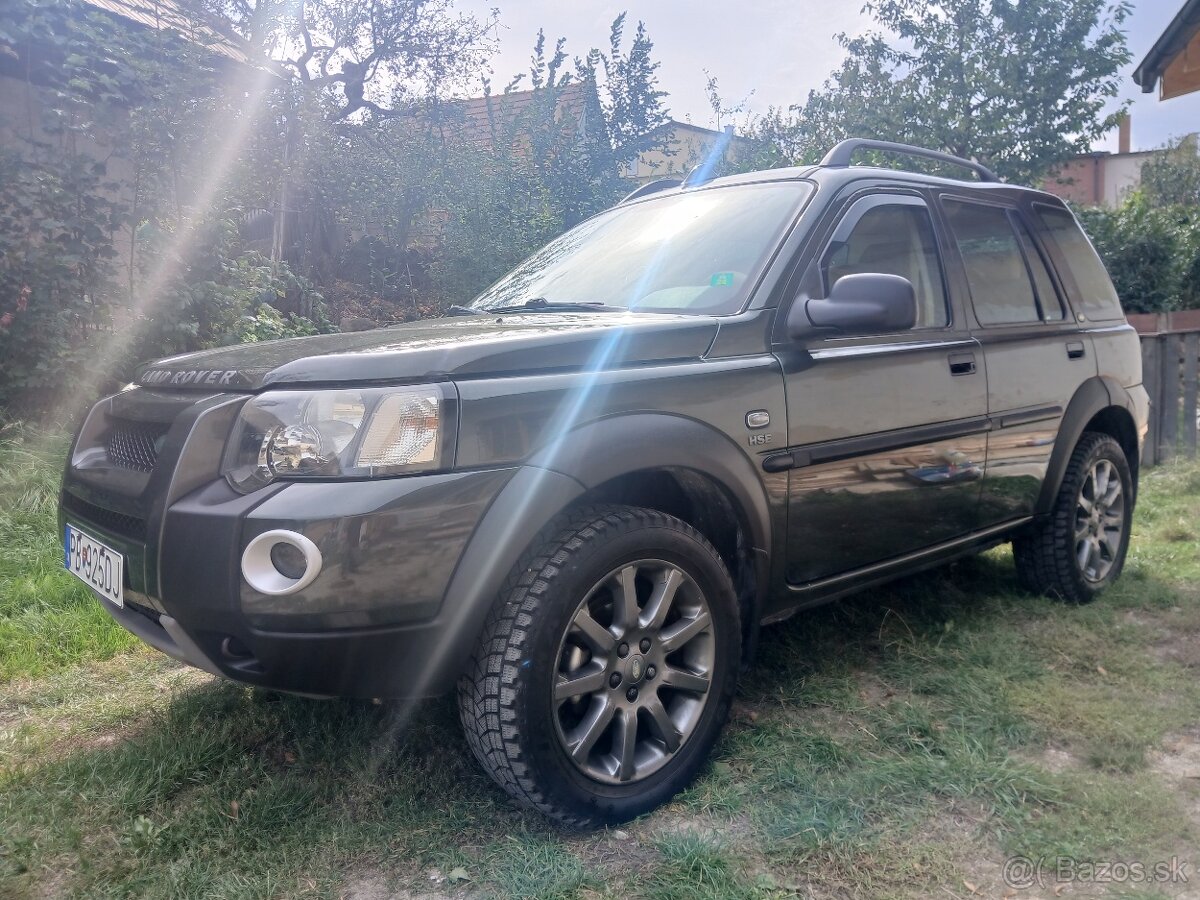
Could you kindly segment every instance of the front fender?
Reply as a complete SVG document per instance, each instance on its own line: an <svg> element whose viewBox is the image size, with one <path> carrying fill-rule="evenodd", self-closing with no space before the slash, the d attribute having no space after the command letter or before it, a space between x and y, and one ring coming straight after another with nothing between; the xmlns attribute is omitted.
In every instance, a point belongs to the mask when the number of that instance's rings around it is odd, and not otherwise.
<svg viewBox="0 0 1200 900"><path fill-rule="evenodd" d="M506 484L479 523L457 565L438 616L443 646L430 670L426 694L436 694L451 688L466 664L479 633L508 575L545 526L557 515L589 491L621 475L659 468L694 469L721 483L740 512L753 549L760 598L768 583L767 563L772 531L769 502L752 463L728 437L690 418L661 414L633 414L605 419L579 427L533 455Z"/></svg>
<svg viewBox="0 0 1200 900"><path fill-rule="evenodd" d="M603 419L584 425L534 455L531 464L570 476L590 490L622 475L640 471L674 468L690 469L705 474L723 486L743 516L752 547L765 552L770 549L772 529L769 503L760 477L749 457L725 434L696 420L678 415L658 413L637 413Z"/></svg>

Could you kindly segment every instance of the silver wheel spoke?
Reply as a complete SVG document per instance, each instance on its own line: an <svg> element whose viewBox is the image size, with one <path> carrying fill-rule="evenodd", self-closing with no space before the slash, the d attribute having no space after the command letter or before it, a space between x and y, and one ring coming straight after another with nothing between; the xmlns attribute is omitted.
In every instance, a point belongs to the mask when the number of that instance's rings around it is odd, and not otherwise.
<svg viewBox="0 0 1200 900"><path fill-rule="evenodd" d="M705 676L696 674L674 667L665 667L661 677L661 685L692 693L702 694L707 692L710 684L709 679Z"/></svg>
<svg viewBox="0 0 1200 900"><path fill-rule="evenodd" d="M1086 514L1090 514L1093 507L1093 501L1085 496L1081 493L1078 499L1078 507Z"/></svg>
<svg viewBox="0 0 1200 900"><path fill-rule="evenodd" d="M707 630L710 624L710 617L705 610L692 619L683 619L673 625L670 631L664 630L661 634L662 645L665 653L673 653L682 647L698 635Z"/></svg>
<svg viewBox="0 0 1200 900"><path fill-rule="evenodd" d="M590 694L603 689L606 685L606 673L602 665L588 666L587 672L558 673L554 694L555 701L564 701L568 699L586 694Z"/></svg>
<svg viewBox="0 0 1200 900"><path fill-rule="evenodd" d="M1121 487L1119 479L1114 478L1110 483L1108 489L1102 499L1102 507L1106 510L1112 507L1119 499L1121 495Z"/></svg>
<svg viewBox="0 0 1200 900"><path fill-rule="evenodd" d="M637 625L640 610L637 601L636 585L637 567L630 565L621 569L614 580L614 623L624 633Z"/></svg>
<svg viewBox="0 0 1200 900"><path fill-rule="evenodd" d="M585 608L577 614L572 624L574 628L597 655L607 656L616 645L616 640L612 633L598 623Z"/></svg>
<svg viewBox="0 0 1200 900"><path fill-rule="evenodd" d="M674 753L680 745L681 735L661 701L657 696L653 696L647 702L644 708L649 713L655 734L662 742L669 753Z"/></svg>
<svg viewBox="0 0 1200 900"><path fill-rule="evenodd" d="M1079 544L1077 548L1077 559L1080 570L1086 574L1089 569L1089 564L1092 552L1092 544L1090 536L1084 538Z"/></svg>
<svg viewBox="0 0 1200 900"><path fill-rule="evenodd" d="M641 622L642 627L652 631L661 628L666 619L679 588L684 580L683 574L677 569L671 567L663 580L655 584L654 589L647 603Z"/></svg>
<svg viewBox="0 0 1200 900"><path fill-rule="evenodd" d="M1100 463L1097 463L1093 470L1093 497L1098 500L1104 497L1107 492L1109 477L1109 471L1107 466Z"/></svg>
<svg viewBox="0 0 1200 900"><path fill-rule="evenodd" d="M636 765L635 761L638 724L636 710L623 710L620 716L614 737L613 752L618 763L617 774L620 781L627 781L633 777Z"/></svg>
<svg viewBox="0 0 1200 900"><path fill-rule="evenodd" d="M572 758L579 762L585 761L596 742L612 723L617 707L606 699L593 704L586 717L567 739Z"/></svg>

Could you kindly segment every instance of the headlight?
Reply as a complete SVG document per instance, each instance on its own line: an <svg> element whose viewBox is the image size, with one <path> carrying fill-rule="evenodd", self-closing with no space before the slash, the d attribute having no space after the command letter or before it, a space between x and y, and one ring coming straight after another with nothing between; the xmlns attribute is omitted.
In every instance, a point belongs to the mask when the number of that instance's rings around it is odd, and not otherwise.
<svg viewBox="0 0 1200 900"><path fill-rule="evenodd" d="M405 474L442 468L447 455L443 415L448 395L441 385L424 385L410 387L315 391L271 391L252 398L241 410L225 454L222 471L234 488L247 493L277 479L368 477Z"/></svg>

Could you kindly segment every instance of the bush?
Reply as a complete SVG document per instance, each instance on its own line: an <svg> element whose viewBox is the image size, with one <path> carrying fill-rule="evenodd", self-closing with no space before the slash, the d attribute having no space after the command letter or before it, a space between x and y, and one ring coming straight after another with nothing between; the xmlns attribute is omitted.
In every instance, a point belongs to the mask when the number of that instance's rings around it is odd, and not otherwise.
<svg viewBox="0 0 1200 900"><path fill-rule="evenodd" d="M1200 207L1179 205L1162 206L1154 204L1146 192L1133 194L1116 210L1096 208L1082 210L1077 213L1109 270L1126 313L1151 313L1200 307Z"/></svg>

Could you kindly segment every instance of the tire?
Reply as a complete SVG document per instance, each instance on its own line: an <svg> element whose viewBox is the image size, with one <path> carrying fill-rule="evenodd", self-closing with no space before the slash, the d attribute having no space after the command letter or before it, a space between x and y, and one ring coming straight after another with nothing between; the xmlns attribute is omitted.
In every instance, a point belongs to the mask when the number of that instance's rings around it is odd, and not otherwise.
<svg viewBox="0 0 1200 900"><path fill-rule="evenodd" d="M690 784L707 759L729 712L739 666L741 629L735 592L728 572L713 546L692 526L661 512L625 506L586 507L557 519L514 568L488 618L458 690L459 713L470 748L485 770L516 800L566 826L579 829L624 821L656 808Z"/></svg>
<svg viewBox="0 0 1200 900"><path fill-rule="evenodd" d="M1131 470L1122 448L1110 435L1086 431L1074 449L1050 514L1012 542L1019 580L1026 589L1077 604L1090 602L1118 578L1123 567L1129 543L1135 495ZM1099 485L1102 496L1099 503L1095 494Z"/></svg>

